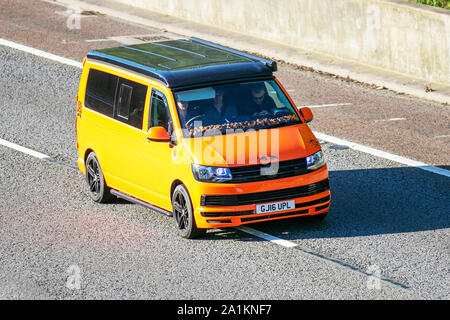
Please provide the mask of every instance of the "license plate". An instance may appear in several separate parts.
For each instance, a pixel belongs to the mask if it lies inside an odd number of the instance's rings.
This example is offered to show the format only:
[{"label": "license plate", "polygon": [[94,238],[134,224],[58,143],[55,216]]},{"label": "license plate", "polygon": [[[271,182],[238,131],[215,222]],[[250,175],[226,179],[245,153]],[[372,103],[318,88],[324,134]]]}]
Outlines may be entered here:
[{"label": "license plate", "polygon": [[277,202],[273,203],[269,203],[258,205],[256,205],[256,213],[259,214],[275,212],[288,210],[296,208],[295,207],[295,203],[294,199],[289,201]]}]

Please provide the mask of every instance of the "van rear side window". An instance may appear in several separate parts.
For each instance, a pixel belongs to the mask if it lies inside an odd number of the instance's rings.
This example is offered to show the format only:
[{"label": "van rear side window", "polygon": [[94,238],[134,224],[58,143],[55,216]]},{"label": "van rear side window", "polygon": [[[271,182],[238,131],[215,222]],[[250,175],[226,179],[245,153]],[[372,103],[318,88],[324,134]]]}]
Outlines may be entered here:
[{"label": "van rear side window", "polygon": [[116,118],[120,121],[137,128],[142,129],[143,121],[143,116],[147,92],[148,88],[147,86],[127,79],[119,78],[119,85],[116,108],[117,106],[117,113]]},{"label": "van rear side window", "polygon": [[124,120],[128,120],[129,118],[130,107],[132,92],[133,88],[132,87],[125,84],[121,84],[119,92],[118,109],[118,117],[120,117],[124,119]]},{"label": "van rear side window", "polygon": [[[90,69],[87,82],[85,104],[88,108],[110,117],[113,117],[125,123],[140,129],[142,129],[142,125],[145,103],[148,87],[144,85],[107,73],[94,69]],[[114,114],[115,107],[116,105],[116,114]]]},{"label": "van rear side window", "polygon": [[86,92],[85,105],[89,108],[93,110],[111,117],[113,116],[115,94],[118,80],[118,77],[95,69],[90,69],[87,83]]}]

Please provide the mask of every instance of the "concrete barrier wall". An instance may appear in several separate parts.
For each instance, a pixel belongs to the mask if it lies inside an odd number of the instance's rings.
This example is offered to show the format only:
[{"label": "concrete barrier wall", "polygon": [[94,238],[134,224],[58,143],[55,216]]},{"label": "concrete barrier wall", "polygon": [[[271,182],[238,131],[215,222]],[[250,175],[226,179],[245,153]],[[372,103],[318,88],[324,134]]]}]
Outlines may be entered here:
[{"label": "concrete barrier wall", "polygon": [[202,0],[115,0],[124,3],[156,12],[236,32],[349,61],[357,62],[365,65],[416,77],[432,82],[450,85],[450,14],[447,10],[421,6],[398,0],[383,1],[377,0]]}]

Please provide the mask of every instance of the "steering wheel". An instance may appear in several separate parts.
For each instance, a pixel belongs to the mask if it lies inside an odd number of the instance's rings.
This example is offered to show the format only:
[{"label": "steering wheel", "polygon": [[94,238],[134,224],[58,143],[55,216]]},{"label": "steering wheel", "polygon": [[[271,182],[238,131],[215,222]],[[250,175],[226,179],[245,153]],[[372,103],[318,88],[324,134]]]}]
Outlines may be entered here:
[{"label": "steering wheel", "polygon": [[202,118],[203,118],[206,116],[202,114],[200,115],[194,116],[194,117],[188,120],[185,124],[186,127],[190,127],[190,124],[196,120]]},{"label": "steering wheel", "polygon": [[287,110],[285,109],[277,110],[277,109],[272,111],[275,116],[278,117],[290,115],[292,114]]}]

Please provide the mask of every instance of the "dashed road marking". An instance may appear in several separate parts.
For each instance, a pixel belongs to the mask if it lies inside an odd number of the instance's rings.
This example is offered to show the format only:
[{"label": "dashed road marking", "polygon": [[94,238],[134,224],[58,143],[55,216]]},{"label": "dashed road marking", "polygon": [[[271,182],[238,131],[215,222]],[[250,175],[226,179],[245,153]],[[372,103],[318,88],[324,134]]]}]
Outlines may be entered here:
[{"label": "dashed road marking", "polygon": [[153,41],[160,41],[165,40],[176,39],[170,35],[160,33],[162,34],[150,34],[152,35],[146,34],[134,35],[114,36],[110,36],[105,38],[93,39],[83,40],[88,43],[95,42],[101,42],[114,41],[126,45],[130,45],[147,43]]},{"label": "dashed road marking", "polygon": [[301,246],[296,243],[286,240],[277,237],[252,228],[245,226],[233,227],[238,230],[249,234],[273,243],[287,248],[292,248],[327,263],[355,272],[368,277],[376,278],[386,284],[400,288],[406,290],[411,289],[406,285],[401,283],[382,276],[378,276],[374,274],[361,269],[357,267],[347,263],[341,260],[334,258],[328,256],[317,252],[308,248]]},{"label": "dashed road marking", "polygon": [[345,106],[349,106],[353,104],[351,103],[336,103],[332,104],[328,104],[312,105],[306,105],[301,107],[317,108],[332,107]]},{"label": "dashed road marking", "polygon": [[44,160],[51,157],[47,155],[31,149],[24,147],[8,141],[0,138],[0,145],[13,149],[37,158],[40,159]]},{"label": "dashed road marking", "polygon": [[71,165],[58,160],[40,152],[24,147],[19,145],[0,138],[0,145],[4,146],[9,148],[23,153],[34,157],[42,160],[62,166],[74,169],[77,169],[77,167]]},{"label": "dashed road marking", "polygon": [[433,137],[437,139],[450,138],[450,135],[439,135],[437,136]]},{"label": "dashed road marking", "polygon": [[134,38],[136,37],[130,36],[112,36],[105,38],[101,39],[97,39],[85,40],[85,42],[97,42],[110,41],[114,41],[120,43],[124,45],[133,45],[146,43],[144,41]]},{"label": "dashed road marking", "polygon": [[254,229],[246,226],[239,226],[234,228],[241,231],[263,239],[284,247],[291,248],[297,246],[297,244],[290,241],[284,240],[274,236]]},{"label": "dashed road marking", "polygon": [[0,45],[6,46],[15,49],[28,53],[41,57],[57,62],[71,66],[77,67],[78,68],[82,68],[82,63],[77,61],[56,55],[37,49],[30,47],[11,41],[1,38],[0,39]]},{"label": "dashed road marking", "polygon": [[397,121],[403,121],[408,119],[404,118],[391,118],[389,119],[383,119],[375,120],[375,122],[382,122]]}]

